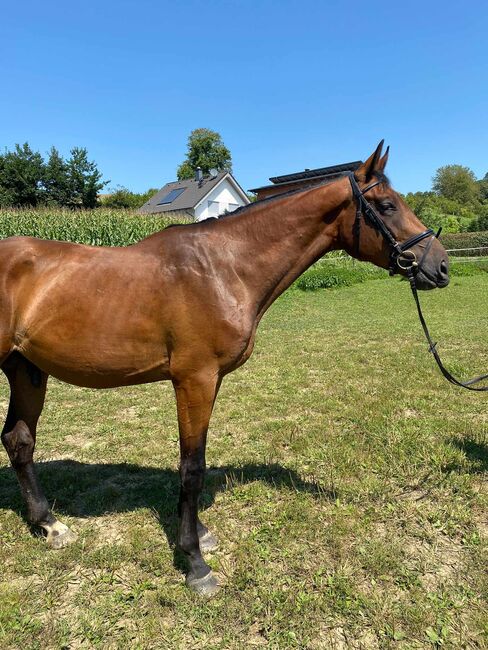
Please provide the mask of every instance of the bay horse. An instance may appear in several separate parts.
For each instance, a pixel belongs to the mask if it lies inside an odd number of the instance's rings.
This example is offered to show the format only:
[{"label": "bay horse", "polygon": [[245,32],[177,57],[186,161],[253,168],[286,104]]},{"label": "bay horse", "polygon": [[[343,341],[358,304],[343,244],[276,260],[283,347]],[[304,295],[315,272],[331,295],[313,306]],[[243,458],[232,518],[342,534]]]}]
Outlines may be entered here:
[{"label": "bay horse", "polygon": [[[0,241],[0,365],[10,384],[10,403],[1,438],[21,486],[29,521],[43,529],[49,546],[60,549],[76,538],[72,531],[53,515],[36,476],[33,461],[37,422],[42,410],[49,375],[77,386],[107,388],[171,379],[176,394],[180,444],[180,488],[178,545],[188,563],[187,585],[196,592],[209,596],[218,589],[218,581],[201,555],[216,546],[216,539],[198,519],[198,502],[204,479],[206,436],[212,410],[223,377],[246,362],[252,353],[257,326],[269,306],[311,265],[328,251],[340,249],[386,269],[396,259],[395,271],[405,274],[406,263],[416,264],[415,283],[420,290],[446,286],[448,282],[447,253],[393,189],[384,173],[389,151],[382,155],[382,141],[372,155],[352,174],[315,187],[251,204],[224,218],[168,228],[128,247],[97,247],[25,237],[13,237]],[[374,212],[377,222],[370,220],[366,207]],[[392,246],[397,244],[396,257],[392,259]],[[421,254],[422,264],[411,261]]]}]

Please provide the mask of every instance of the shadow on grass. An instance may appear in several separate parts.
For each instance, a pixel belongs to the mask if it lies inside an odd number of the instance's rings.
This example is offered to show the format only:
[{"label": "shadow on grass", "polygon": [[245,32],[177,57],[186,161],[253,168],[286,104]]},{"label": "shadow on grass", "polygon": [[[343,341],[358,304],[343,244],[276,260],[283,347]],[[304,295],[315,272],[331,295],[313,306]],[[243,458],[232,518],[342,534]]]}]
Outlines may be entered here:
[{"label": "shadow on grass", "polygon": [[[488,472],[488,445],[479,442],[469,437],[462,439],[453,439],[452,444],[465,454],[465,456],[470,465],[467,472],[471,474],[479,474]],[[460,467],[451,465],[446,469],[451,470],[455,469],[459,471]],[[461,468],[465,471],[466,471],[466,468]]]},{"label": "shadow on grass", "polygon": [[[175,566],[182,570],[183,564],[175,545],[177,533],[177,505],[179,493],[179,472],[169,468],[146,467],[130,464],[88,464],[67,459],[36,463],[36,470],[49,502],[55,501],[55,510],[60,516],[91,517],[117,512],[128,512],[141,508],[151,508],[157,513],[168,540],[174,550]],[[316,482],[303,480],[295,471],[277,464],[248,464],[240,466],[207,467],[205,488],[201,498],[202,510],[212,505],[217,493],[230,489],[237,485],[260,481],[278,488],[285,488],[293,491],[312,494],[318,498],[330,500],[337,496],[334,491],[325,489]],[[2,467],[0,471],[0,509],[25,510],[13,469],[9,467]]]}]

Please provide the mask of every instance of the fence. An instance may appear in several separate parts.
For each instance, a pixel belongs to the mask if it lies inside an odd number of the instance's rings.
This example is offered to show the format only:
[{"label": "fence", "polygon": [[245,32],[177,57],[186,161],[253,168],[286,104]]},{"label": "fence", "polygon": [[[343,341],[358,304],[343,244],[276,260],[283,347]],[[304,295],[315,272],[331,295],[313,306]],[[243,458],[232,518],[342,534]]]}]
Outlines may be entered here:
[{"label": "fence", "polygon": [[484,262],[488,261],[488,246],[484,246],[480,247],[465,248],[453,249],[446,249],[448,254],[451,258],[455,258],[456,263],[469,262]]}]

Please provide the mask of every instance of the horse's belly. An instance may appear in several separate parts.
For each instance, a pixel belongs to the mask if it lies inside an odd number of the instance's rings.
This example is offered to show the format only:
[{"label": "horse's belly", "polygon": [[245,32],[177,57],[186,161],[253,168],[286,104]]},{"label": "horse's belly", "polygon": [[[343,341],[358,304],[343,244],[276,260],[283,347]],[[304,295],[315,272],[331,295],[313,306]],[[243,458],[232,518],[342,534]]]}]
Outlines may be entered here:
[{"label": "horse's belly", "polygon": [[76,342],[60,342],[55,346],[41,340],[31,340],[19,349],[22,354],[45,372],[65,382],[91,388],[106,388],[158,381],[169,378],[169,359],[163,346],[151,345],[136,345],[122,342],[106,344],[102,341],[94,341],[92,345],[86,347]]}]

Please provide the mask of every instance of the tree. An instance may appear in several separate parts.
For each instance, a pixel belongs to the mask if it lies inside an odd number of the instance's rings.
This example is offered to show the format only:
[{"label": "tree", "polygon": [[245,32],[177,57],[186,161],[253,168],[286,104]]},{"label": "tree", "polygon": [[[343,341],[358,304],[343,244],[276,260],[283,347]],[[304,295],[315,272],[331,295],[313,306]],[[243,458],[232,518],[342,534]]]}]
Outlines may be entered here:
[{"label": "tree", "polygon": [[479,216],[470,223],[468,229],[470,231],[488,231],[488,202],[484,202],[481,206],[479,213]]},{"label": "tree", "polygon": [[448,199],[433,192],[417,192],[415,193],[408,193],[404,198],[408,205],[422,222],[425,225],[434,229],[442,227],[445,232],[459,232],[467,229],[471,221],[476,218],[477,212],[471,204],[467,206],[451,199]]},{"label": "tree", "polygon": [[478,181],[479,190],[480,194],[480,197],[482,201],[488,201],[488,172],[487,172],[484,177],[484,178]]},{"label": "tree", "polygon": [[181,180],[193,178],[198,167],[202,170],[203,174],[208,174],[211,168],[220,171],[232,171],[232,161],[230,152],[223,142],[219,133],[206,128],[199,128],[192,131],[188,139],[188,145],[187,158],[178,166],[177,173],[178,180]]},{"label": "tree", "polygon": [[63,206],[69,204],[70,193],[69,183],[68,166],[66,162],[55,147],[51,147],[48,162],[44,165],[43,182],[43,199],[45,203]]},{"label": "tree", "polygon": [[42,200],[42,182],[44,167],[42,156],[37,152],[33,152],[27,142],[22,145],[16,144],[13,152],[7,152],[0,156],[0,205],[11,206],[37,206]]},{"label": "tree", "polygon": [[72,207],[94,208],[97,204],[97,198],[99,191],[109,183],[109,181],[102,181],[102,174],[98,169],[95,162],[88,160],[88,156],[86,148],[75,147],[71,151],[71,156],[67,163],[69,196],[68,205]]},{"label": "tree", "polygon": [[453,164],[438,168],[433,179],[432,189],[439,195],[462,203],[477,203],[480,197],[480,193],[475,174],[470,168],[460,165]]},{"label": "tree", "polygon": [[119,186],[114,190],[113,190],[106,196],[101,199],[101,203],[104,207],[117,208],[129,208],[136,209],[142,206],[152,196],[159,190],[155,189],[150,189],[143,193],[134,193],[124,187]]}]

